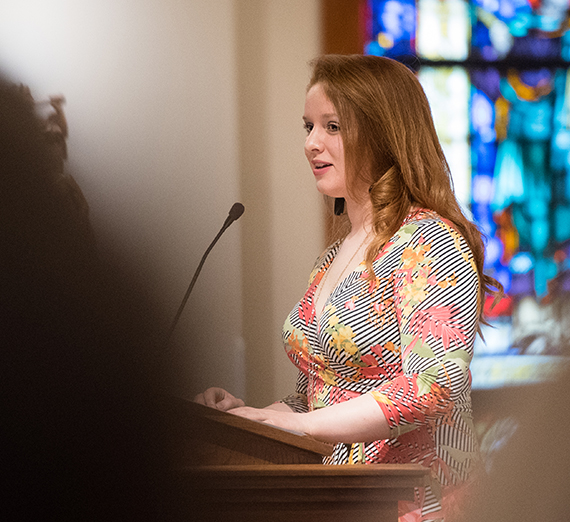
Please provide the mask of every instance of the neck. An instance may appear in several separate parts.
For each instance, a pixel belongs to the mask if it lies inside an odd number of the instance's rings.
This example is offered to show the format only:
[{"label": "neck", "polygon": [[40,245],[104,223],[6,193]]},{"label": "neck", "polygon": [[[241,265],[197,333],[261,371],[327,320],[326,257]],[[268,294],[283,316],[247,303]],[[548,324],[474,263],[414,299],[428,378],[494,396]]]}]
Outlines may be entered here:
[{"label": "neck", "polygon": [[363,202],[357,202],[351,199],[346,199],[346,209],[349,220],[351,224],[351,230],[347,237],[361,236],[363,234],[369,234],[372,229],[372,204],[368,199]]}]

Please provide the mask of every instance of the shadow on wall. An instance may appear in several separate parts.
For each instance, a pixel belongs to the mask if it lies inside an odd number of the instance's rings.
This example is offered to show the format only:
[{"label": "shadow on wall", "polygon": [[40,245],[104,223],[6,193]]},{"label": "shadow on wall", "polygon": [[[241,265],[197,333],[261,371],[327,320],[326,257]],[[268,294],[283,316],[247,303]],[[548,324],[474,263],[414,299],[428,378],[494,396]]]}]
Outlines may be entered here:
[{"label": "shadow on wall", "polygon": [[0,356],[0,405],[2,412],[2,439],[0,449],[3,518],[14,520],[159,520],[168,518],[166,509],[175,504],[169,478],[171,444],[159,398],[168,378],[161,369],[160,339],[154,306],[145,291],[145,285],[130,274],[113,269],[97,256],[95,243],[87,217],[87,207],[78,187],[61,173],[61,140],[55,140],[35,113],[33,100],[22,88],[0,78]]}]

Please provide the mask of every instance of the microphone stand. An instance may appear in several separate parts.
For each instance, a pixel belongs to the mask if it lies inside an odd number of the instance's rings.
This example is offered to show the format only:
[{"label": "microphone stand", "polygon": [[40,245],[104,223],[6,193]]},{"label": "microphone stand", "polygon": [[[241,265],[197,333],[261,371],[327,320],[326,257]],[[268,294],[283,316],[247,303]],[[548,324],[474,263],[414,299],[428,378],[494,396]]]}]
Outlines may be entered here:
[{"label": "microphone stand", "polygon": [[183,310],[194,286],[206,259],[210,252],[226,229],[244,213],[244,206],[240,203],[235,203],[230,210],[227,218],[222,227],[203,255],[180,305],[166,337],[166,347],[169,343],[172,335],[176,327]]}]

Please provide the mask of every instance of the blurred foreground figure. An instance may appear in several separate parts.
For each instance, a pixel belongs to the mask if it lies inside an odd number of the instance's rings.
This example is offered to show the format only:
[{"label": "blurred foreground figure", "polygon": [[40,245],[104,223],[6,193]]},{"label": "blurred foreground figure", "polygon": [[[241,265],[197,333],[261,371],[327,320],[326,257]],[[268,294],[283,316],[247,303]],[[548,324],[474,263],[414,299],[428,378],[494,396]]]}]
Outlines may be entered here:
[{"label": "blurred foreground figure", "polygon": [[167,455],[161,413],[154,399],[163,376],[156,374],[160,366],[152,343],[156,336],[154,314],[148,301],[132,289],[142,287],[141,282],[112,270],[97,258],[95,245],[87,217],[87,207],[80,191],[71,179],[62,174],[62,144],[52,126],[65,121],[57,111],[50,130],[35,114],[33,101],[26,91],[0,78],[0,405],[2,413],[0,450],[2,501],[2,520],[163,520]]}]

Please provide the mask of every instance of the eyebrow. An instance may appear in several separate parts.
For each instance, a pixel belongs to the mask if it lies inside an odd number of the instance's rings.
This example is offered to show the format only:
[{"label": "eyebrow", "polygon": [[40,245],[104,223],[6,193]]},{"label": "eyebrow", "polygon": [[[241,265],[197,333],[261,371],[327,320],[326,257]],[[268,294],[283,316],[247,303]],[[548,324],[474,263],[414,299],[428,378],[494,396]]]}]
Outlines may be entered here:
[{"label": "eyebrow", "polygon": [[[327,113],[322,115],[325,118],[338,118],[338,115],[334,113]],[[307,117],[303,116],[303,120],[307,120]]]}]

